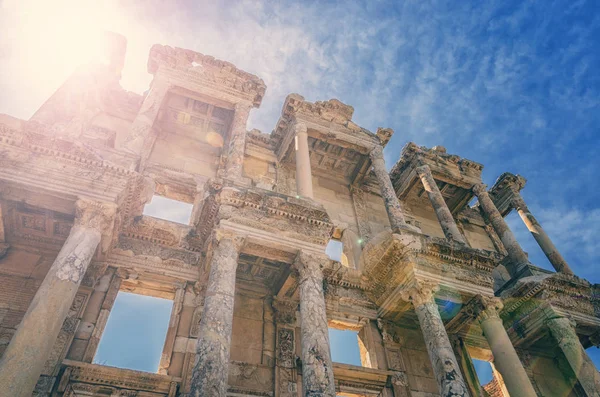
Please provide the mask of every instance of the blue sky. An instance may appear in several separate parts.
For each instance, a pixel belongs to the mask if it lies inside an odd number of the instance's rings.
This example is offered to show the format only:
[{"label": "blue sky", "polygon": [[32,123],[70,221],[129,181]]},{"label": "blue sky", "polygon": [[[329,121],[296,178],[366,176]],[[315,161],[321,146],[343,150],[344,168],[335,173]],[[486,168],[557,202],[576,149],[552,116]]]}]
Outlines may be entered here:
[{"label": "blue sky", "polygon": [[[146,90],[151,77],[146,72],[147,52],[154,42],[200,51],[228,61],[265,79],[268,89],[261,108],[252,112],[248,127],[268,132],[274,127],[286,94],[297,91],[311,101],[337,98],[355,107],[354,121],[373,131],[379,126],[394,128],[395,134],[384,153],[389,167],[398,159],[402,146],[410,140],[425,146],[443,145],[452,153],[483,163],[483,180],[491,186],[501,173],[507,171],[524,175],[529,181],[522,195],[577,275],[599,283],[597,239],[600,234],[600,161],[597,154],[600,136],[600,6],[597,0],[402,1],[302,1],[217,1],[213,2],[137,0],[121,3],[116,0],[102,2],[62,0],[51,2],[28,0],[0,0],[0,93],[0,112],[28,118],[93,48],[93,42],[80,39],[93,36],[91,29],[108,28],[128,36],[128,53],[122,81],[124,88],[141,93]],[[517,216],[513,213],[507,220],[535,264],[549,269],[549,264]]]},{"label": "blue sky", "polygon": [[125,292],[119,292],[110,315],[95,356],[93,362],[104,365],[139,370],[149,372],[157,372],[173,304],[171,300],[139,295]]}]

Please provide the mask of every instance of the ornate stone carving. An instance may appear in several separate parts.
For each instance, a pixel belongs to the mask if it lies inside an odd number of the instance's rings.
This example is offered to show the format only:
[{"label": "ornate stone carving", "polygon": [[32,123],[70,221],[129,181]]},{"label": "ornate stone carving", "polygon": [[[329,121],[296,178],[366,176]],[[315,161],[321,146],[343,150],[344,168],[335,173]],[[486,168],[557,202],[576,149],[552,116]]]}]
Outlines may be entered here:
[{"label": "ornate stone carving", "polygon": [[405,290],[401,293],[401,298],[406,301],[410,301],[416,309],[417,308],[425,304],[430,303],[434,303],[434,297],[435,293],[439,290],[439,284],[434,282],[428,281],[415,281],[415,285]]},{"label": "ornate stone carving", "polygon": [[76,201],[75,210],[76,208],[75,224],[82,227],[96,230],[103,235],[111,234],[115,219],[117,205],[110,203],[103,203],[80,199]]},{"label": "ornate stone carving", "polygon": [[279,328],[277,332],[277,336],[278,360],[277,365],[286,368],[294,368],[296,359],[295,350],[295,341],[294,330],[289,328]]}]

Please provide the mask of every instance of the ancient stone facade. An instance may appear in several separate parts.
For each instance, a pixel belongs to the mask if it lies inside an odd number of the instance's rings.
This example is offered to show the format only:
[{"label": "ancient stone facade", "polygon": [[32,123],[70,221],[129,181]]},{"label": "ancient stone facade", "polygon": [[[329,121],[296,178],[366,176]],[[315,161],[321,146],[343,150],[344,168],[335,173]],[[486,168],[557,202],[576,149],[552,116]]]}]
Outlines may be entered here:
[{"label": "ancient stone facade", "polygon": [[[27,121],[0,114],[0,397],[87,396],[191,397],[206,396],[322,397],[541,396],[599,396],[600,378],[585,349],[600,342],[600,295],[596,286],[576,276],[519,194],[526,182],[522,177],[504,173],[490,190],[481,183],[482,165],[446,152],[443,147],[425,148],[408,142],[397,164],[388,173],[382,151],[394,132],[387,127],[371,132],[352,122],[353,108],[337,100],[311,103],[295,93],[287,97],[272,134],[246,129],[249,113],[260,105],[266,88],[262,80],[224,61],[192,51],[158,45],[152,47],[147,66],[154,79],[146,95],[137,95],[120,89],[118,72],[124,58],[124,38],[113,36],[112,64],[82,67]],[[174,303],[157,373],[148,373],[94,364],[94,358],[119,290],[172,299]],[[513,210],[518,212],[556,270],[554,274],[532,265],[503,218]],[[362,366],[338,363],[331,354],[328,327],[356,331]],[[194,205],[187,225],[142,214],[153,194]],[[494,380],[481,386],[474,371],[473,358],[493,363]],[[340,260],[328,258],[325,248],[331,239],[344,243]]]}]

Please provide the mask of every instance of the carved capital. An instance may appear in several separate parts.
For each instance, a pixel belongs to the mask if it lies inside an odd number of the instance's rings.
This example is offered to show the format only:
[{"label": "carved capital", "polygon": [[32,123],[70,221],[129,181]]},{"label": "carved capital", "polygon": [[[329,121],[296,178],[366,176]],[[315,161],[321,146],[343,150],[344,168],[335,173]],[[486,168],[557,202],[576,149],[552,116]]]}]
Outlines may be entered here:
[{"label": "carved capital", "polygon": [[439,290],[439,284],[429,281],[416,281],[415,285],[401,292],[401,299],[412,303],[415,308],[427,303],[434,303],[434,297],[435,293]]},{"label": "carved capital", "polygon": [[478,320],[481,322],[491,318],[499,318],[499,313],[504,306],[502,300],[496,297],[480,296],[481,309],[478,315]]},{"label": "carved capital", "polygon": [[323,275],[322,270],[324,262],[329,259],[323,256],[310,253],[307,253],[303,251],[299,251],[294,261],[294,265],[298,271],[300,275],[300,282],[304,279],[317,277],[322,279]]},{"label": "carved capital", "polygon": [[402,336],[397,332],[396,328],[393,323],[389,322],[389,321],[378,318],[377,321],[377,326],[380,332],[385,343],[389,343],[402,344],[403,340]]},{"label": "carved capital", "polygon": [[380,145],[376,145],[371,151],[369,154],[370,158],[372,162],[380,161],[384,160],[383,153],[383,147]]},{"label": "carved capital", "polygon": [[512,206],[516,209],[519,210],[519,209],[524,210],[528,212],[528,208],[524,200],[518,191],[514,191],[513,194],[511,201]]},{"label": "carved capital", "polygon": [[487,192],[487,185],[483,184],[484,183],[479,183],[475,185],[472,188],[473,193],[477,196],[479,196],[479,195]]},{"label": "carved capital", "polygon": [[245,236],[241,236],[229,230],[221,229],[215,229],[213,232],[213,242],[217,245],[224,241],[232,242],[236,250],[239,252],[243,245],[245,241]]},{"label": "carved capital", "polygon": [[80,199],[75,202],[75,210],[76,214],[75,219],[75,225],[96,230],[102,234],[110,234],[114,225],[117,207],[115,203],[104,203],[88,200]]},{"label": "carved capital", "polygon": [[284,299],[274,299],[272,303],[273,308],[275,313],[275,319],[277,323],[288,324],[296,324],[296,312],[298,308],[299,303],[296,301]]},{"label": "carved capital", "polygon": [[376,133],[377,136],[382,146],[386,146],[386,145],[390,140],[392,136],[394,133],[393,129],[389,128],[386,128],[378,127]]},{"label": "carved capital", "polygon": [[415,170],[418,176],[421,177],[431,175],[431,171],[429,166],[427,165],[422,165],[420,166],[415,168]]},{"label": "carved capital", "polygon": [[396,372],[391,375],[391,383],[396,386],[403,387],[405,387],[409,386],[407,374],[404,372]]},{"label": "carved capital", "polygon": [[300,134],[306,134],[307,132],[307,125],[304,123],[297,122],[293,124],[292,128],[294,132],[295,137],[296,136]]}]

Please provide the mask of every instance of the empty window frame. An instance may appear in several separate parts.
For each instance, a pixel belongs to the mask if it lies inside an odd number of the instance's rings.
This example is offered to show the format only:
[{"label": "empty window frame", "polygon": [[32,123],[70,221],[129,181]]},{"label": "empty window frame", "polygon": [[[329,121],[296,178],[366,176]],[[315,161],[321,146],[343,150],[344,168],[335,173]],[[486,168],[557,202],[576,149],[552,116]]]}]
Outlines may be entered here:
[{"label": "empty window frame", "polygon": [[148,372],[157,373],[163,350],[173,304],[172,300],[119,291],[111,311],[98,348],[93,363],[97,364]]},{"label": "empty window frame", "polygon": [[193,208],[193,204],[188,203],[171,199],[158,195],[154,195],[150,203],[146,204],[142,214],[169,221],[186,225],[189,225]]}]

